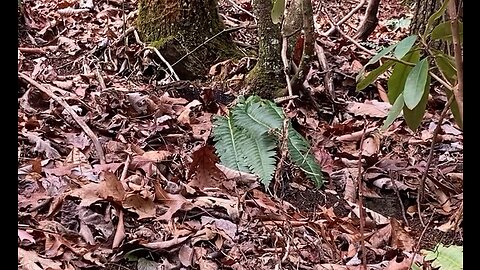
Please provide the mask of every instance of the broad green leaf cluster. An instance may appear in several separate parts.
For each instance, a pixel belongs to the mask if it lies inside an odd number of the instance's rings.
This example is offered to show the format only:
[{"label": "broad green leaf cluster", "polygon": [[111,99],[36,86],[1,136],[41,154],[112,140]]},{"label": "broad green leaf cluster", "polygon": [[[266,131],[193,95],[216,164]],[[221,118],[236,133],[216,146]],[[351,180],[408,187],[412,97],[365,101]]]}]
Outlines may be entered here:
[{"label": "broad green leaf cluster", "polygon": [[[363,90],[376,80],[380,76],[386,72],[390,72],[387,84],[388,88],[387,97],[392,106],[382,128],[387,129],[403,111],[403,116],[409,128],[415,130],[419,127],[425,113],[429,92],[432,72],[443,78],[451,85],[455,85],[457,73],[454,58],[444,52],[428,47],[429,43],[440,40],[452,43],[450,22],[442,22],[433,27],[436,21],[444,14],[449,0],[445,0],[439,10],[432,14],[428,20],[425,33],[421,36],[413,35],[407,37],[397,43],[385,48],[371,58],[357,76],[357,91]],[[458,125],[462,128],[462,122],[457,104],[454,100],[450,106],[452,112]],[[379,66],[365,75],[365,68],[382,60],[384,60]],[[463,24],[459,21],[460,40],[463,40]],[[446,94],[448,98],[454,93],[447,89]]]},{"label": "broad green leaf cluster", "polygon": [[422,250],[425,255],[425,260],[432,261],[432,266],[441,270],[463,270],[463,246],[451,245],[447,247],[440,243],[432,250]]},{"label": "broad green leaf cluster", "polygon": [[[216,150],[222,164],[235,170],[256,174],[259,178],[261,183],[268,187],[273,177],[276,168],[278,143],[283,132],[285,116],[283,110],[274,103],[256,96],[251,96],[246,99],[241,96],[236,105],[227,117],[221,116],[215,116],[213,123],[213,134]],[[323,184],[321,169],[311,152],[311,148],[307,140],[291,126],[291,123],[287,121],[287,146],[289,157],[305,174],[312,181],[319,187]]]}]

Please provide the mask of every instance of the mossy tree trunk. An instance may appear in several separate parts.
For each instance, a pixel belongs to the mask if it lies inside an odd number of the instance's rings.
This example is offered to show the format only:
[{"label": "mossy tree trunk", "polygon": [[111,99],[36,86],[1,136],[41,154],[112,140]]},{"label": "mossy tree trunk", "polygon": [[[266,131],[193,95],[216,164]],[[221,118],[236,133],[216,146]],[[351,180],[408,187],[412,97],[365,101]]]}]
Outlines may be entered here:
[{"label": "mossy tree trunk", "polygon": [[[175,71],[181,79],[190,79],[205,75],[211,64],[236,54],[236,48],[231,42],[227,33],[222,33],[223,25],[218,15],[217,4],[217,0],[139,0],[138,19],[137,17],[136,26],[143,41],[159,49],[159,50],[168,62],[173,65]],[[206,40],[216,35],[218,36],[206,43]],[[195,48],[204,43],[206,44],[197,49]]]},{"label": "mossy tree trunk", "polygon": [[281,41],[280,24],[273,24],[271,17],[272,4],[272,0],[253,0],[253,5],[254,13],[257,19],[257,24],[259,40],[259,46],[258,59],[257,63],[247,76],[246,82],[249,92],[256,94],[264,98],[270,99],[285,94],[286,86],[285,76],[283,72],[283,66],[281,58]]}]

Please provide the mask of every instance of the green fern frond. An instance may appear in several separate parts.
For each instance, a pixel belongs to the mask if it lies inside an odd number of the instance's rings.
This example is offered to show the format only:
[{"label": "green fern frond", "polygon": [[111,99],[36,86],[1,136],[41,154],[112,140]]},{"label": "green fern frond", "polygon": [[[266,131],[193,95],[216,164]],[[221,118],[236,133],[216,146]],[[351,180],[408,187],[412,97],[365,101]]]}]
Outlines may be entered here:
[{"label": "green fern frond", "polygon": [[257,175],[260,179],[261,183],[268,187],[272,179],[272,176],[276,168],[276,161],[275,157],[276,153],[275,149],[276,147],[276,141],[272,137],[267,134],[264,136],[256,136],[249,133],[248,131],[244,130],[239,137],[238,143],[242,146],[242,152],[244,153],[246,158],[246,162],[253,173]]},{"label": "green fern frond", "polygon": [[279,118],[283,120],[285,117],[285,115],[282,108],[278,106],[273,102],[269,100],[266,100],[265,103],[267,111],[268,109],[271,113],[275,113]]},{"label": "green fern frond", "polygon": [[314,157],[310,151],[310,147],[308,142],[289,124],[288,131],[288,149],[289,155],[291,159],[306,175],[310,179],[314,182],[317,187],[323,185],[323,177],[320,166],[319,166]]},{"label": "green fern frond", "polygon": [[[270,101],[262,99],[257,96],[251,96],[247,98],[239,97],[235,106],[228,117],[216,116],[213,122],[214,126],[212,134],[214,138],[216,150],[222,164],[228,167],[244,172],[253,173],[257,175],[262,183],[268,188],[276,168],[276,152],[279,141],[279,136],[280,132],[271,133],[270,130],[281,131],[284,123],[285,115],[281,107]],[[323,185],[323,178],[320,167],[311,153],[308,141],[289,124],[288,131],[288,150],[290,158],[306,175],[310,179],[318,186]]]},{"label": "green fern frond", "polygon": [[233,111],[232,113],[235,124],[244,129],[248,130],[251,134],[255,134],[256,136],[260,136],[265,133],[272,129],[280,129],[283,125],[283,120],[275,111],[267,109],[261,102],[255,102],[255,100],[247,99],[246,103],[239,103]]},{"label": "green fern frond", "polygon": [[242,150],[238,143],[238,139],[241,134],[238,130],[238,128],[234,126],[231,120],[231,117],[216,116],[214,117],[213,126],[214,124],[213,132],[214,142],[215,140],[216,151],[219,157],[222,164],[233,169],[244,172],[250,172],[250,171],[245,161],[245,156],[242,152]]}]

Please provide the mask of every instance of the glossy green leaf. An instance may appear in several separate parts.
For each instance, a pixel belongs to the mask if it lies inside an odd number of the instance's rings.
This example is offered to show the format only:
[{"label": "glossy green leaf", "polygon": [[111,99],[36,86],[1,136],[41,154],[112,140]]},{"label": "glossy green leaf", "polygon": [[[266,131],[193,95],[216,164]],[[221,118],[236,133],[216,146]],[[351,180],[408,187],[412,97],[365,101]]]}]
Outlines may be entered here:
[{"label": "glossy green leaf", "polygon": [[[440,39],[442,40],[451,41],[452,39],[451,25],[449,21],[441,23],[434,28],[431,34],[431,39],[434,40]],[[459,34],[460,38],[460,42],[463,42],[463,24],[462,22],[458,22]]]},{"label": "glossy green leaf", "polygon": [[432,261],[432,267],[437,268],[441,270],[464,270],[463,261],[464,256],[463,251],[463,246],[452,245],[448,246],[444,246],[443,244],[439,243],[432,251],[428,250],[421,250],[425,255],[425,260]]},{"label": "glossy green leaf", "polygon": [[375,81],[377,77],[385,72],[389,68],[395,64],[395,62],[388,60],[379,67],[375,69],[370,72],[362,79],[358,83],[356,89],[358,91],[365,89],[368,85]]},{"label": "glossy green leaf", "polygon": [[380,60],[381,58],[385,56],[390,52],[396,47],[398,43],[394,43],[396,44],[393,44],[388,47],[383,49],[369,60],[365,66],[365,67],[371,64],[373,64]]},{"label": "glossy green leaf", "polygon": [[420,101],[417,105],[412,111],[408,107],[404,106],[403,111],[403,115],[408,127],[412,130],[415,131],[420,125],[424,115],[428,99],[429,90],[430,86],[430,76],[428,76],[427,79],[427,83],[425,84],[425,88],[423,92],[423,96],[422,96]]},{"label": "glossy green leaf", "polygon": [[[454,119],[458,126],[463,130],[463,124],[458,106],[457,101],[456,103],[455,97],[450,106],[450,109],[454,117]],[[453,92],[449,90],[446,90],[447,99],[450,99],[451,95],[453,95]]]},{"label": "glossy green leaf", "polygon": [[425,32],[424,36],[429,33],[430,33],[431,27],[434,25],[435,21],[443,15],[448,5],[449,0],[444,0],[439,10],[438,10],[429,17],[425,30]]},{"label": "glossy green leaf", "polygon": [[[411,66],[405,65],[401,63],[397,63],[394,67],[393,71],[387,83],[388,90],[387,95],[390,103],[392,104],[396,101],[398,96],[403,92],[405,84],[407,77],[410,72],[412,68]],[[416,63],[420,60],[420,51],[413,51],[402,58],[405,62]]]},{"label": "glossy green leaf", "polygon": [[404,94],[405,105],[410,109],[415,108],[419,103],[423,95],[425,87],[427,82],[428,72],[428,59],[424,58],[419,62],[415,65],[407,76],[403,92]]},{"label": "glossy green leaf", "polygon": [[454,59],[451,57],[442,53],[438,53],[440,54],[436,54],[434,58],[435,60],[436,65],[440,71],[451,84],[454,84],[456,80],[457,74],[455,63]]},{"label": "glossy green leaf", "polygon": [[417,38],[417,35],[412,35],[405,38],[396,45],[394,52],[394,57],[400,59],[406,55],[410,50],[414,44]]},{"label": "glossy green leaf", "polygon": [[276,24],[280,23],[282,16],[284,12],[285,4],[285,0],[275,0],[272,7],[271,14],[272,21],[275,25]]},{"label": "glossy green leaf", "polygon": [[404,101],[403,94],[400,94],[397,98],[390,110],[384,123],[382,127],[383,130],[386,130],[394,121],[397,118],[401,112],[404,106]]}]

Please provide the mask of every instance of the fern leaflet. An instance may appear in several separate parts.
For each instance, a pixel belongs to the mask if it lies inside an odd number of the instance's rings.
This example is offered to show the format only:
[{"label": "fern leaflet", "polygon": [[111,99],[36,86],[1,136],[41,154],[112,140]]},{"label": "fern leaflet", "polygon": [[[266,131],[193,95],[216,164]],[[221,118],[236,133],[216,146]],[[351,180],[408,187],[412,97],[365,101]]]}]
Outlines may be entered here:
[{"label": "fern leaflet", "polygon": [[216,150],[222,164],[233,169],[244,172],[250,172],[245,161],[244,155],[241,150],[238,144],[238,138],[240,134],[237,129],[233,124],[230,117],[216,116],[213,123],[215,127],[213,130],[214,141],[216,141]]},{"label": "fern leaflet", "polygon": [[289,124],[288,133],[288,151],[290,155],[291,160],[298,166],[302,169],[308,178],[312,180],[317,186],[321,186],[323,183],[323,177],[320,166],[319,166],[314,157],[310,152],[310,147],[308,142]]}]

